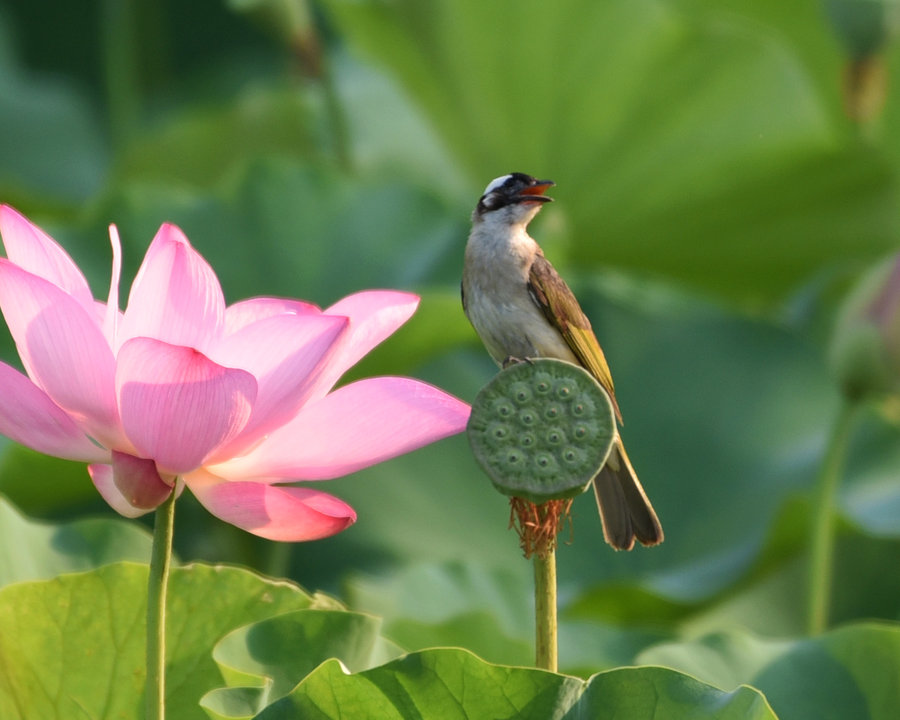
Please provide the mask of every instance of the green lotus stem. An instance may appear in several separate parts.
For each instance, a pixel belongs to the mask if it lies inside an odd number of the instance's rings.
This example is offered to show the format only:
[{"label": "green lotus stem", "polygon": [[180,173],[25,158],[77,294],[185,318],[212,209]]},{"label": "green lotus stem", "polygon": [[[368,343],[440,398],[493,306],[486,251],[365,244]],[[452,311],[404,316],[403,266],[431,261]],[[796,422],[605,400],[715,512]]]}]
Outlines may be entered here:
[{"label": "green lotus stem", "polygon": [[535,588],[536,644],[536,667],[554,672],[558,671],[557,604],[557,586],[555,552],[551,550],[544,556],[540,553],[534,554]]},{"label": "green lotus stem", "polygon": [[265,563],[264,572],[272,577],[285,577],[289,575],[293,548],[293,544],[286,542],[272,542],[268,544],[265,559]]},{"label": "green lotus stem", "polygon": [[810,635],[822,634],[827,628],[831,598],[835,540],[835,502],[855,414],[858,404],[849,399],[845,399],[834,422],[817,482],[816,493],[813,507],[809,575],[807,615],[807,630]]},{"label": "green lotus stem", "polygon": [[285,8],[290,15],[289,25],[293,28],[290,40],[294,52],[304,72],[318,83],[322,93],[324,111],[331,136],[332,148],[339,163],[344,170],[352,170],[351,144],[346,114],[331,70],[329,57],[319,33],[313,9],[309,0],[297,0],[285,4]]},{"label": "green lotus stem", "polygon": [[103,58],[108,118],[110,133],[116,146],[121,147],[131,135],[138,121],[141,103],[138,78],[138,49],[143,44],[137,40],[138,30],[138,9],[134,0],[106,0],[101,4],[102,38]]},{"label": "green lotus stem", "polygon": [[147,627],[147,670],[145,690],[145,720],[165,720],[165,609],[169,571],[171,562],[176,492],[173,490],[168,499],[156,509],[148,586]]},{"label": "green lotus stem", "polygon": [[344,170],[353,170],[353,164],[350,139],[346,114],[338,92],[332,71],[326,58],[323,62],[323,68],[320,80],[322,87],[325,111],[332,134],[332,140],[337,161]]}]

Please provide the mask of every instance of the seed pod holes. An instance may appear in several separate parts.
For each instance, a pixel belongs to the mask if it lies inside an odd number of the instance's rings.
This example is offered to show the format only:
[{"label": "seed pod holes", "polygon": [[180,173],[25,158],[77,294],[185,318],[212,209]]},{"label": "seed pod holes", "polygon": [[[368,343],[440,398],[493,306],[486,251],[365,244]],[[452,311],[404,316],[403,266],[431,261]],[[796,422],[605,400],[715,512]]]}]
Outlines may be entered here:
[{"label": "seed pod holes", "polygon": [[473,403],[467,433],[475,457],[500,492],[509,495],[523,497],[537,503],[571,497],[584,491],[607,459],[615,437],[615,421],[609,397],[593,377],[581,367],[562,361],[549,359],[538,359],[513,365],[499,373],[481,390]]}]

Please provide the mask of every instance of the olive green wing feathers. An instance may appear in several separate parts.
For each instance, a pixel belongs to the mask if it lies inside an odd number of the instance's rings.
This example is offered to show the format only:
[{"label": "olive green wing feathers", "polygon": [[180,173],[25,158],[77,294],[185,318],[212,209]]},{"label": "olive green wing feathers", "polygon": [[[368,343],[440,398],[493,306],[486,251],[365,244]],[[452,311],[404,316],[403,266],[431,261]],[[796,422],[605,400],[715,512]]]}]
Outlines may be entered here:
[{"label": "olive green wing feathers", "polygon": [[557,328],[573,352],[583,365],[598,381],[609,394],[618,419],[622,420],[615,397],[613,380],[603,352],[595,336],[588,319],[584,314],[571,290],[546,258],[540,253],[535,256],[531,267],[528,285],[530,295],[552,325]]}]

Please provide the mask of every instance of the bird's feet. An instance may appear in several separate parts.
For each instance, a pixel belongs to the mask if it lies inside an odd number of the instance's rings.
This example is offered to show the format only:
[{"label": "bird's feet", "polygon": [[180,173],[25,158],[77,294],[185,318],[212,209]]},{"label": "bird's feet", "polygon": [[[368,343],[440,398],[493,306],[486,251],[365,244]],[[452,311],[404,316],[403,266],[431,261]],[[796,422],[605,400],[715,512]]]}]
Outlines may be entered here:
[{"label": "bird's feet", "polygon": [[518,358],[510,355],[505,358],[501,366],[504,370],[511,366],[522,362],[526,362],[529,364],[533,364],[532,358]]}]

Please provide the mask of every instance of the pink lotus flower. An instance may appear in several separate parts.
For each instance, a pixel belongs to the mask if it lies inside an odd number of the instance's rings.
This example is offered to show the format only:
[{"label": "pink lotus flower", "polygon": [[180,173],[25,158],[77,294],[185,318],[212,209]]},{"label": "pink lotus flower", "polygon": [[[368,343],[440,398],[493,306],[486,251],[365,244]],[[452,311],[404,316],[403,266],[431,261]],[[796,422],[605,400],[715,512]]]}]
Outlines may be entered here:
[{"label": "pink lotus flower", "polygon": [[0,231],[8,258],[0,258],[0,305],[28,376],[0,362],[0,433],[41,453],[90,463],[88,471],[99,492],[116,511],[131,518],[151,511],[184,486],[215,516],[262,537],[289,542],[333,535],[356,521],[355,511],[342,500],[315,489],[280,484],[301,480],[322,480],[344,475],[464,430],[469,406],[430,385],[409,378],[383,377],[361,380],[331,391],[342,374],[410,317],[419,303],[417,296],[393,291],[366,291],[349,296],[324,311],[301,301],[259,297],[227,306],[214,272],[175,225],[161,226],[133,283],[125,312],[117,309],[121,251],[115,227],[111,227],[113,270],[107,302],[96,301],[76,264],[54,240],[11,208],[0,205]]}]

